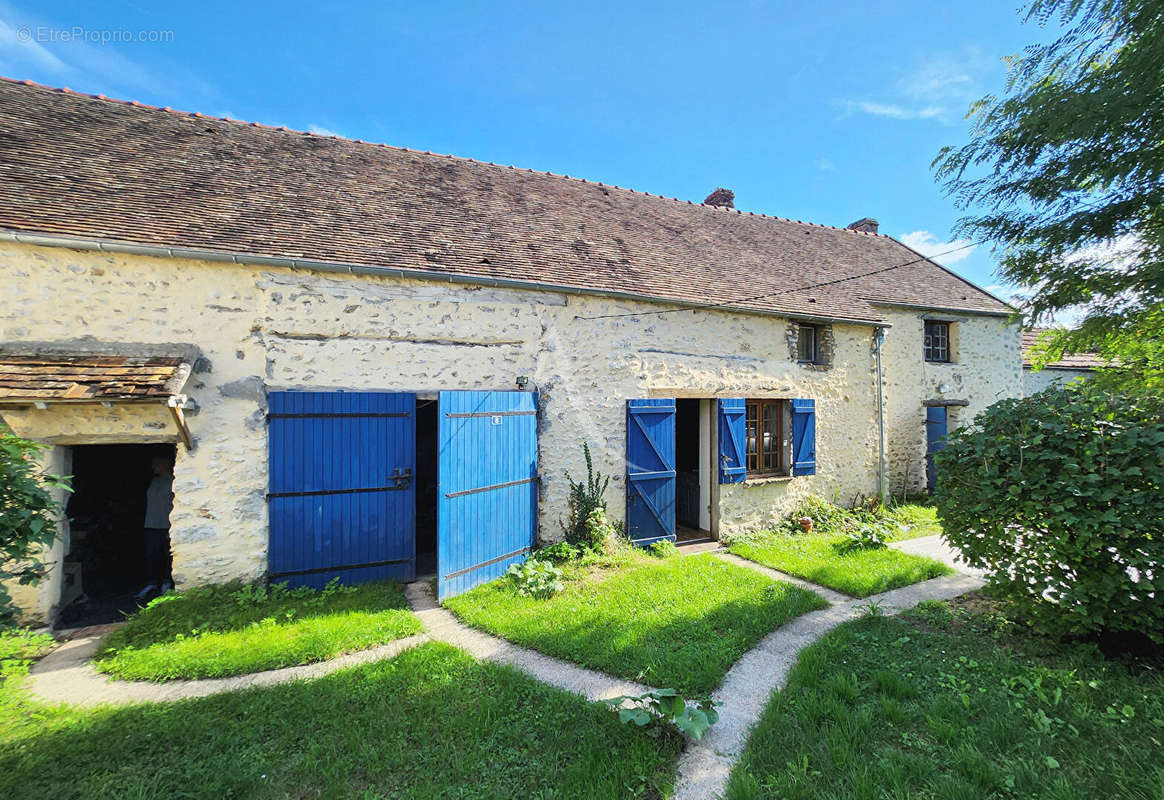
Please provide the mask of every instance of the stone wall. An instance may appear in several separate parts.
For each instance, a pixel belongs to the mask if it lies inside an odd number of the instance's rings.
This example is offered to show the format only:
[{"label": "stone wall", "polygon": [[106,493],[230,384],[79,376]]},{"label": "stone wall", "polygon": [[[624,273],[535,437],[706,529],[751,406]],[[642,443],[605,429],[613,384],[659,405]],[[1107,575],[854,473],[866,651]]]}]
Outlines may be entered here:
[{"label": "stone wall", "polygon": [[1094,373],[1090,370],[1084,370],[1057,368],[1046,368],[1039,370],[1034,370],[1023,368],[1023,396],[1030,396],[1054,385],[1064,385],[1078,379],[1083,380],[1089,379]]},{"label": "stone wall", "polygon": [[[433,392],[445,389],[512,390],[517,376],[527,376],[540,393],[541,536],[553,540],[566,507],[566,472],[582,472],[582,442],[589,442],[598,468],[613,477],[608,496],[613,519],[623,519],[625,400],[635,397],[815,397],[817,412],[817,475],[714,489],[721,534],[765,526],[809,492],[844,501],[877,492],[876,377],[869,326],[831,325],[829,368],[798,365],[789,356],[786,319],[735,313],[693,311],[636,317],[595,318],[606,314],[659,310],[657,305],[561,294],[430,282],[0,244],[0,282],[7,302],[0,309],[0,333],[5,341],[58,341],[85,335],[107,342],[186,343],[198,346],[206,360],[185,389],[201,408],[188,422],[198,444],[192,453],[178,447],[172,534],[175,578],[180,585],[261,576],[267,563],[265,392],[278,389],[335,389]],[[901,338],[885,370],[892,377],[893,424],[914,427],[922,399],[937,380],[948,380],[982,407],[991,395],[1019,387],[1017,337],[994,318],[969,320],[962,341],[965,363],[943,378],[921,362],[920,317],[896,313],[888,342]],[[93,405],[3,413],[15,427],[59,444],[111,441],[175,441],[174,431],[144,408],[124,410]],[[891,436],[899,453],[907,435]]]},{"label": "stone wall", "polygon": [[942,315],[938,318],[951,322],[952,360],[949,364],[924,361],[923,343],[925,312],[895,309],[883,309],[892,327],[887,331],[883,354],[889,484],[893,495],[925,489],[925,462],[926,442],[924,401],[956,402],[948,408],[948,425],[951,430],[971,422],[976,415],[999,399],[1022,396],[1021,328],[999,316]]}]

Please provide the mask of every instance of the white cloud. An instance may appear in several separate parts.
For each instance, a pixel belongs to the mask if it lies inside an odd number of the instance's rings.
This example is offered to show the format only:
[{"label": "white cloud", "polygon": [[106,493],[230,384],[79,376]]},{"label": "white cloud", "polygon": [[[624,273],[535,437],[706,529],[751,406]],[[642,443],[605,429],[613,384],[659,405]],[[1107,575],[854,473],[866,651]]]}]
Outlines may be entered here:
[{"label": "white cloud", "polygon": [[122,54],[117,43],[104,43],[73,34],[72,26],[64,27],[17,10],[0,0],[0,71],[11,77],[27,77],[43,83],[108,94],[148,92],[165,98],[177,94],[172,75],[184,72],[183,84],[190,85],[205,93],[212,88],[187,70],[169,70],[165,79],[157,69],[149,69]]},{"label": "white cloud", "polygon": [[936,261],[944,266],[948,266],[963,260],[973,253],[977,246],[970,239],[955,239],[948,241],[941,241],[931,232],[924,230],[920,230],[904,234],[899,237],[902,242],[923,255]]},{"label": "white cloud", "polygon": [[826,158],[818,158],[813,163],[818,170],[826,172],[834,172],[837,168],[833,162]]},{"label": "white cloud", "polygon": [[868,101],[845,101],[844,105],[851,111],[857,111],[868,114],[902,120],[923,119],[939,119],[945,115],[945,109],[939,106],[908,107],[897,104],[883,103]]},{"label": "white cloud", "polygon": [[317,124],[309,124],[308,131],[312,133],[323,136],[338,136],[342,138],[347,138],[336,131]]},{"label": "white cloud", "polygon": [[963,113],[970,103],[982,94],[977,76],[983,74],[990,62],[976,48],[967,48],[957,53],[938,53],[929,55],[926,61],[887,85],[889,90],[885,99],[868,98],[859,100],[844,100],[840,104],[849,111],[900,120],[930,120],[948,124]]},{"label": "white cloud", "polygon": [[0,64],[6,73],[11,73],[14,68],[26,63],[30,63],[52,72],[63,72],[67,70],[66,64],[39,43],[33,40],[32,28],[26,25],[12,26],[0,19]]}]

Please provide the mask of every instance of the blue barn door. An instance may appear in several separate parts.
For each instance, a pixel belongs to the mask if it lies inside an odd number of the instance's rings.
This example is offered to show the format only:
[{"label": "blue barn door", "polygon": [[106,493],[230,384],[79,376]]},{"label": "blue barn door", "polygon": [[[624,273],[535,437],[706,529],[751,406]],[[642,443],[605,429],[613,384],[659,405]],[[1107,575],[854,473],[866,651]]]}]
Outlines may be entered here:
[{"label": "blue barn door", "polygon": [[633,399],[627,401],[626,433],[627,531],[632,543],[645,545],[660,539],[675,540],[676,464],[675,426],[677,405],[673,399]]},{"label": "blue barn door", "polygon": [[528,392],[447,391],[439,393],[438,420],[438,598],[444,599],[501,576],[510,565],[524,560],[536,543],[538,494],[537,394]]},{"label": "blue barn door", "polygon": [[415,395],[365,392],[272,392],[269,396],[269,579],[297,586],[321,587],[334,577],[348,584],[388,579],[411,580],[415,573]]},{"label": "blue barn door", "polygon": [[945,447],[945,441],[948,431],[948,423],[947,406],[931,406],[926,408],[926,435],[927,445],[926,466],[927,488],[932,491],[936,485],[937,475],[933,455]]}]

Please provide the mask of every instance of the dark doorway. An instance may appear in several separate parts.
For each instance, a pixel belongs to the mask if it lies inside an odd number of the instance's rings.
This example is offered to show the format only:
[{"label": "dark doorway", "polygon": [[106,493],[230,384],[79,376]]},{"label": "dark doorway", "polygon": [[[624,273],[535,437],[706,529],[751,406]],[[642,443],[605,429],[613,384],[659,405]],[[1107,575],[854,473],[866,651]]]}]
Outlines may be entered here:
[{"label": "dark doorway", "polygon": [[415,519],[416,541],[416,576],[434,576],[437,571],[437,541],[438,449],[438,400],[418,400],[416,406],[416,510]]},{"label": "dark doorway", "polygon": [[80,576],[80,594],[58,614],[57,627],[76,627],[116,622],[139,607],[134,595],[146,584],[143,528],[147,489],[153,474],[152,461],[160,455],[173,462],[176,448],[171,444],[155,445],[87,445],[72,447],[72,493],[65,508],[69,521],[69,551],[65,558],[66,572]]},{"label": "dark doorway", "polygon": [[676,400],[676,527],[685,527],[698,531],[700,527],[700,463],[702,450],[700,436],[700,399],[683,399]]}]

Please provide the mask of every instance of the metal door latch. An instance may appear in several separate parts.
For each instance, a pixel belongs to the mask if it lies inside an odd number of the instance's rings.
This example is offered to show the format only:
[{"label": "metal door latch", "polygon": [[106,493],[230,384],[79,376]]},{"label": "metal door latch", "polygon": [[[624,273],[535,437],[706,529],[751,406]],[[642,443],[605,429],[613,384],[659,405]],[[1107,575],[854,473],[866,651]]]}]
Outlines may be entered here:
[{"label": "metal door latch", "polygon": [[399,468],[395,468],[392,474],[386,477],[391,483],[393,489],[405,489],[409,488],[412,478],[411,468],[406,468],[402,470]]}]

